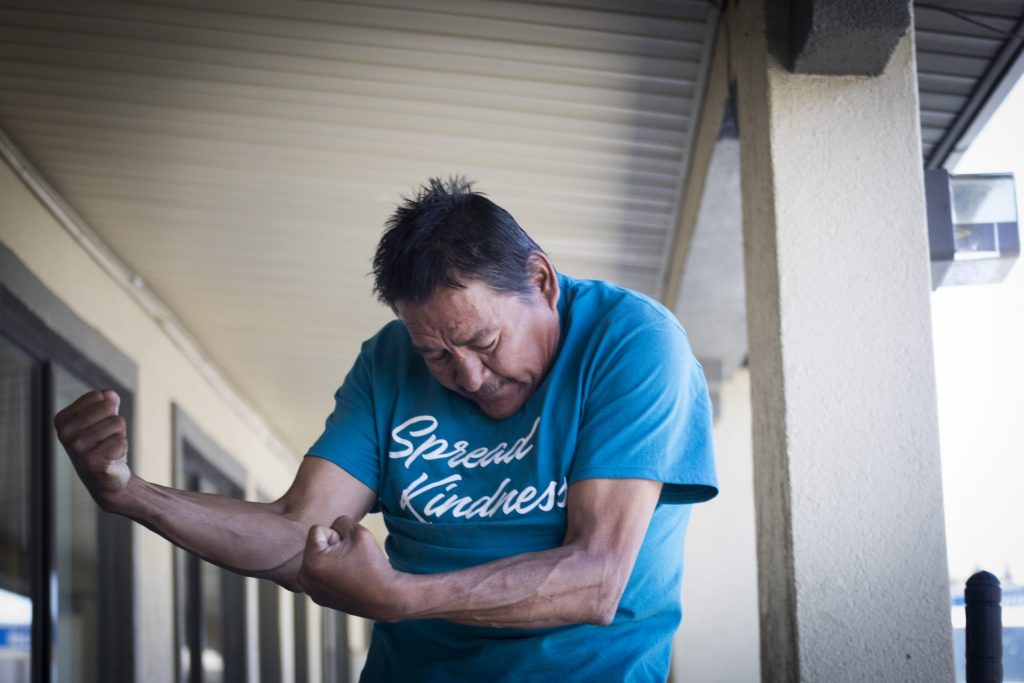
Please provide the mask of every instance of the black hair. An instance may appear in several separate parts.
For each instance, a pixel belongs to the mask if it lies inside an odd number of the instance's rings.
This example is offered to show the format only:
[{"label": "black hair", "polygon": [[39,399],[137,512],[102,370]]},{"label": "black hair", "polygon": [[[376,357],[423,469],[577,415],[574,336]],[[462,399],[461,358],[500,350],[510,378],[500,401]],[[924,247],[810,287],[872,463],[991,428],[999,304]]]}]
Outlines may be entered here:
[{"label": "black hair", "polygon": [[399,301],[417,305],[425,303],[439,286],[464,289],[469,281],[480,281],[495,291],[526,296],[532,289],[530,257],[533,252],[544,252],[507,211],[472,189],[473,183],[460,176],[445,179],[431,177],[412,198],[406,196],[387,222],[373,259],[374,291],[382,302],[394,309]]}]

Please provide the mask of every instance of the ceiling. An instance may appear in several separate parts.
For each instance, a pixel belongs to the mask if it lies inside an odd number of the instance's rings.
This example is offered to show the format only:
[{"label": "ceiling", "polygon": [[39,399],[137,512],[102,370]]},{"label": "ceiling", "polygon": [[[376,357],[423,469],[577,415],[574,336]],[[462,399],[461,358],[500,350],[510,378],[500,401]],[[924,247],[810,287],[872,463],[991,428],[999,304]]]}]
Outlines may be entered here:
[{"label": "ceiling", "polygon": [[130,269],[172,310],[238,391],[267,419],[295,453],[305,452],[332,406],[332,395],[365,338],[392,316],[371,295],[370,259],[384,222],[398,200],[431,175],[465,174],[520,221],[564,271],[579,276],[606,278],[657,296],[683,181],[689,138],[714,25],[712,6],[702,1],[561,0],[557,3],[468,0],[337,2],[243,0],[174,0],[170,2],[1,1],[0,6],[0,125],[20,151]]},{"label": "ceiling", "polygon": [[[560,270],[577,276],[605,278],[660,297],[716,20],[713,5],[703,0],[463,0],[338,2],[262,0],[70,1],[0,0],[0,126],[27,159],[155,296],[169,307],[231,384],[270,424],[290,450],[300,455],[318,434],[336,389],[362,342],[392,315],[371,297],[370,258],[381,228],[397,200],[430,176],[464,174],[512,213],[549,253]],[[949,130],[1006,38],[935,10],[917,10],[923,136],[932,146]],[[932,3],[967,7],[972,13],[1012,31],[1022,2]],[[736,238],[699,225],[695,245]],[[715,353],[713,336],[700,354]]]},{"label": "ceiling", "polygon": [[1024,33],[1024,0],[934,0],[913,3],[923,154],[930,166],[937,167],[956,160],[1005,95],[1005,90],[1021,75],[1021,40],[1008,40],[1009,34]]}]

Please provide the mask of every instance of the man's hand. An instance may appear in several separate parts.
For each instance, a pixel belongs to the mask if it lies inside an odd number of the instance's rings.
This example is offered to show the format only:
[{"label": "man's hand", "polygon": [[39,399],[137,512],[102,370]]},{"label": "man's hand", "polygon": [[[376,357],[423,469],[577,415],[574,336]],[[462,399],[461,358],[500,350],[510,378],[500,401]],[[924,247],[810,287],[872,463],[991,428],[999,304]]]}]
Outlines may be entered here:
[{"label": "man's hand", "polygon": [[125,419],[118,414],[120,398],[115,391],[92,391],[83,395],[56,415],[54,421],[58,437],[68,454],[79,476],[96,502],[105,510],[112,511],[118,498],[127,488],[132,476],[127,463],[127,427]]},{"label": "man's hand", "polygon": [[392,568],[370,532],[346,515],[336,519],[330,528],[315,526],[310,528],[298,577],[298,584],[317,604],[379,621],[393,621],[403,616],[399,587],[403,575]]}]

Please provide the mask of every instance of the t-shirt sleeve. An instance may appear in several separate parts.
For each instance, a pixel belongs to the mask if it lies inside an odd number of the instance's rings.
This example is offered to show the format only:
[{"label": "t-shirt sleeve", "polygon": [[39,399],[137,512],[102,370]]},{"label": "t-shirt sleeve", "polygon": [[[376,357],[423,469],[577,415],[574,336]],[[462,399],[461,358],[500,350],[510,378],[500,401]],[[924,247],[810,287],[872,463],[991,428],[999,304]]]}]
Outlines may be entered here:
[{"label": "t-shirt sleeve", "polygon": [[369,353],[365,346],[340,387],[335,394],[335,408],[328,418],[323,432],[307,452],[307,457],[318,457],[336,464],[368,487],[380,493],[380,470],[374,414],[373,394]]},{"label": "t-shirt sleeve", "polygon": [[596,362],[582,416],[577,448],[570,471],[569,482],[593,478],[633,478],[657,480],[664,483],[660,501],[670,503],[694,503],[708,500],[718,493],[712,446],[712,411],[703,370],[693,355],[683,330],[671,320],[642,325],[608,346]]}]

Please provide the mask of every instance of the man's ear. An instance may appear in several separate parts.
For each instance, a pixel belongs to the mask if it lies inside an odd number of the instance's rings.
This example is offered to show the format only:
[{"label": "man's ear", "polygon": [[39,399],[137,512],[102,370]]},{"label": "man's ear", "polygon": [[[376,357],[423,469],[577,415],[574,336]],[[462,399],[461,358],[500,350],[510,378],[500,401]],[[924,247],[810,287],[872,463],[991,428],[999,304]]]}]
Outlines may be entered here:
[{"label": "man's ear", "polygon": [[543,252],[533,251],[528,258],[528,267],[530,269],[533,285],[550,309],[556,310],[560,292],[557,273],[549,258]]}]

